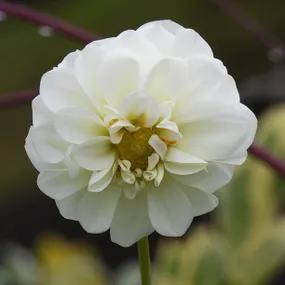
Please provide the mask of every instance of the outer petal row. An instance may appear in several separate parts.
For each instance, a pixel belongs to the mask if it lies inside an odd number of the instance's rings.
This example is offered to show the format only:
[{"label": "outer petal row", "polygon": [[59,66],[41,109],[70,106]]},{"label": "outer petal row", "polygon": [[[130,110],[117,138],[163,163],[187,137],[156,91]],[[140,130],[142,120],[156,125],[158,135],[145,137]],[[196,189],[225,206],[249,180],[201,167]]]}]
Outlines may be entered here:
[{"label": "outer petal row", "polygon": [[94,112],[90,112],[90,111],[86,109],[73,107],[73,108],[64,109],[56,113],[55,116],[54,121],[56,129],[61,136],[67,141],[76,144],[80,144],[90,140],[97,136],[106,136],[108,133],[107,129],[104,127],[103,123]]},{"label": "outer petal row", "polygon": [[181,236],[187,231],[192,221],[194,216],[198,216],[204,214],[213,210],[218,204],[217,198],[213,195],[200,190],[183,185],[176,181],[171,176],[166,176],[161,185],[161,188],[153,188],[148,194],[148,204],[149,216],[152,224],[156,231],[161,234],[167,236]]},{"label": "outer petal row", "polygon": [[156,21],[148,23],[140,27],[137,31],[145,37],[152,43],[153,43],[162,54],[180,57],[182,58],[199,55],[205,55],[210,57],[214,56],[210,47],[202,37],[195,31],[190,29],[186,29],[180,25],[170,20],[164,20],[162,21]]},{"label": "outer petal row", "polygon": [[241,104],[230,105],[224,104],[219,104],[216,102],[208,102],[206,103],[193,105],[189,104],[188,111],[188,115],[184,117],[185,121],[180,123],[179,128],[184,137],[177,143],[177,148],[208,161],[217,161],[232,164],[241,164],[246,158],[248,148],[252,142],[256,131],[257,123],[255,116],[248,108]]},{"label": "outer petal row", "polygon": [[82,168],[93,171],[100,171],[110,167],[114,163],[115,157],[115,153],[108,137],[96,137],[94,139],[82,144],[73,147],[72,155],[77,162]]},{"label": "outer petal row", "polygon": [[161,183],[161,187],[152,189],[148,194],[148,198],[149,214],[151,222],[156,231],[161,234],[167,236],[180,236],[184,234],[190,225],[192,221],[194,216],[194,212],[193,207],[191,203],[184,192],[179,189],[176,184],[172,180],[165,177]]},{"label": "outer petal row", "polygon": [[199,189],[208,193],[213,193],[228,183],[231,179],[233,175],[234,167],[233,165],[229,165],[221,163],[213,162],[209,162],[207,166],[204,170],[200,171],[191,175],[173,175],[173,179],[174,179],[178,182],[183,184],[191,188],[192,187]]},{"label": "outer petal row", "polygon": [[122,246],[126,247],[132,245],[144,236],[151,234],[154,230],[153,226],[151,225],[148,213],[146,194],[145,192],[141,192],[132,200],[126,198],[122,193],[119,185],[113,184],[100,193],[95,193],[84,191],[80,191],[68,197],[56,202],[60,212],[66,219],[78,220],[84,229],[90,233],[101,233],[107,231],[110,227],[110,232],[112,241]]},{"label": "outer petal row", "polygon": [[54,112],[64,108],[73,107],[82,107],[89,108],[92,106],[88,98],[84,93],[73,73],[60,68],[56,68],[44,74],[41,80],[40,89],[40,95],[47,107]]},{"label": "outer petal row", "polygon": [[84,188],[88,184],[90,173],[85,171],[81,171],[77,176],[73,178],[69,175],[68,171],[63,169],[64,170],[50,170],[44,171],[39,174],[37,183],[42,192],[54,199],[62,199],[67,197]]},{"label": "outer petal row", "polygon": [[218,203],[216,197],[212,195],[196,189],[187,187],[168,177],[162,188],[153,188],[148,193],[145,191],[140,192],[134,199],[128,199],[122,193],[119,185],[114,184],[103,191],[99,193],[80,191],[66,198],[57,201],[57,205],[62,215],[69,219],[78,220],[87,232],[94,233],[102,233],[110,228],[111,240],[120,245],[126,247],[131,245],[144,236],[151,234],[155,230],[161,234],[168,236],[182,236],[188,228],[192,221],[194,216],[200,215],[208,212],[214,209]]},{"label": "outer petal row", "polygon": [[90,233],[100,233],[104,232],[109,229],[113,219],[118,200],[120,195],[120,191],[116,185],[112,185],[103,191],[99,193],[95,193],[87,192],[79,202],[78,211],[78,218],[80,223],[85,230]]}]

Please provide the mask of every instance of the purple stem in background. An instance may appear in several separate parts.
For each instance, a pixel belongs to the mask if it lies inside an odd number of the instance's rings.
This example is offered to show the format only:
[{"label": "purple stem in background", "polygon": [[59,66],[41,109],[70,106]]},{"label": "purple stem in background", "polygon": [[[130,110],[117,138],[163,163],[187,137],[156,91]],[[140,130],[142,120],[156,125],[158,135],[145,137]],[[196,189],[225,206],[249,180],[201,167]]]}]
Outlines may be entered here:
[{"label": "purple stem in background", "polygon": [[269,151],[266,148],[256,145],[254,142],[250,148],[249,147],[249,152],[258,159],[266,163],[267,164],[280,175],[284,178],[285,178],[285,161],[283,161],[279,159]]},{"label": "purple stem in background", "polygon": [[[80,41],[81,43],[86,44],[98,38],[95,35],[78,27],[72,25],[64,21],[55,18],[20,4],[9,3],[5,1],[0,1],[0,10],[10,15],[14,16],[41,26],[48,26],[56,32],[61,33],[63,36]],[[278,46],[284,47],[284,44],[267,30],[250,17],[243,12],[238,5],[230,0],[211,0],[219,6],[230,15],[242,26],[264,44],[265,46],[270,48]],[[250,148],[249,151],[253,156],[266,163],[274,170],[283,177],[285,177],[285,162],[277,158],[263,147],[259,146],[254,143]],[[38,90],[31,90],[29,91],[22,91],[17,93],[4,96],[0,96],[0,108],[11,107],[17,106],[31,101],[38,94]]]},{"label": "purple stem in background", "polygon": [[4,1],[0,1],[0,11],[6,12],[5,13],[35,24],[41,26],[47,26],[51,28],[56,32],[60,33],[67,38],[74,39],[84,44],[87,44],[97,39],[97,36],[90,32],[61,20],[55,18],[21,4],[12,3]]},{"label": "purple stem in background", "polygon": [[258,40],[266,47],[270,49],[273,48],[280,48],[285,49],[285,44],[268,29],[262,25],[243,10],[237,2],[232,0],[210,0],[218,6],[227,14],[234,20],[254,37]]},{"label": "purple stem in background", "polygon": [[38,95],[38,91],[36,90],[26,90],[28,91],[23,91],[17,92],[2,96],[0,96],[0,109],[3,109],[7,107],[13,107],[24,104],[29,102],[35,97]]}]

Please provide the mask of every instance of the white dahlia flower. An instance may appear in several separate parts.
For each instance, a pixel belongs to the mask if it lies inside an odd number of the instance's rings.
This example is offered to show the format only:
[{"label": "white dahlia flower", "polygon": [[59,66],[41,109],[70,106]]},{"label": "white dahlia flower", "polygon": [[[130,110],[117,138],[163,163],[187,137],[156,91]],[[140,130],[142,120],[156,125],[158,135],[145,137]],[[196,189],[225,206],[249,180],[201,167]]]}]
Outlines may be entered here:
[{"label": "white dahlia flower", "polygon": [[115,37],[92,42],[83,49],[67,55],[57,67],[43,75],[40,86],[40,95],[33,100],[33,124],[27,137],[25,147],[29,157],[39,173],[38,185],[42,192],[54,199],[63,217],[78,221],[88,233],[101,233],[110,229],[112,241],[122,246],[129,246],[155,231],[165,236],[181,236],[186,232],[194,217],[209,212],[217,206],[218,200],[212,193],[230,181],[234,167],[244,162],[255,134],[257,122],[253,113],[241,103],[235,82],[221,62],[213,57],[212,48],[194,31],[183,27],[171,21],[158,21],[145,24],[135,31],[128,30]]}]

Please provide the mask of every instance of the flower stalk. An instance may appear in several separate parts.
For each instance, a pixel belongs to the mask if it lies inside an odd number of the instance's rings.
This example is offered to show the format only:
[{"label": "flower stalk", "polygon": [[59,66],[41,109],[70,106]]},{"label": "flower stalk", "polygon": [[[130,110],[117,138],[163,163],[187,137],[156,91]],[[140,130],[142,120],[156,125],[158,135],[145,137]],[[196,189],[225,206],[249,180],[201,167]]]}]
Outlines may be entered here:
[{"label": "flower stalk", "polygon": [[147,235],[146,237],[145,237],[138,241],[137,245],[138,247],[138,253],[140,270],[141,278],[141,284],[144,285],[151,285],[151,265],[149,249],[149,243]]}]

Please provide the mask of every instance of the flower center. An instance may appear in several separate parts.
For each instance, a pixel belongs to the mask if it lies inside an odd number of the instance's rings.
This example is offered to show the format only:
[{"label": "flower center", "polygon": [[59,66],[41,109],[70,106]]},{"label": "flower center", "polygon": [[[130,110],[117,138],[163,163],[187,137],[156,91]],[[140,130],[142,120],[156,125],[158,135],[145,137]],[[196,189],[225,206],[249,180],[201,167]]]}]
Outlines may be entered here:
[{"label": "flower center", "polygon": [[131,170],[140,169],[145,170],[148,165],[148,157],[153,153],[153,149],[148,142],[153,133],[152,128],[147,128],[141,127],[140,129],[134,132],[125,132],[121,141],[117,146],[118,152],[121,160],[129,160],[131,163]]}]

